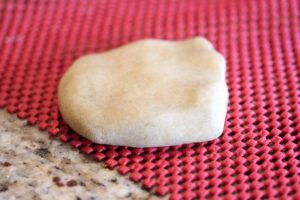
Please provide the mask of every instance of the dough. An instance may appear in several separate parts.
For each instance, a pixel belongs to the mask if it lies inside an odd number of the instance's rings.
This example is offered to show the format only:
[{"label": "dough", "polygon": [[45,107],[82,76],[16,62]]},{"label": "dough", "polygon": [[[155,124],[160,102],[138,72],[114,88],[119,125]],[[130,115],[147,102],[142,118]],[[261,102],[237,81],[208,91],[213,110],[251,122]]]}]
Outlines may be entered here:
[{"label": "dough", "polygon": [[220,136],[223,130],[228,98],[228,92],[225,80],[225,58],[215,50],[210,42],[203,38],[197,38],[180,41],[166,41],[154,39],[148,39],[135,42],[104,53],[83,56],[73,63],[60,81],[58,93],[59,106],[62,117],[73,130],[92,141],[102,144],[121,145],[136,147],[145,147],[175,145],[179,144],[212,140]]}]

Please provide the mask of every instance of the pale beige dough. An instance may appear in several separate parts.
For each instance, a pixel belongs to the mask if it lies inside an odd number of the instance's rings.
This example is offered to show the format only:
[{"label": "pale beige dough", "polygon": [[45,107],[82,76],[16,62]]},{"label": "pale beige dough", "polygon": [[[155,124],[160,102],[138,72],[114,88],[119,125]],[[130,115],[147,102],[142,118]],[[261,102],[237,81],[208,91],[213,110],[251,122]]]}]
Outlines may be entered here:
[{"label": "pale beige dough", "polygon": [[228,98],[228,92],[225,80],[225,58],[215,50],[209,41],[201,37],[175,42],[152,39],[141,40],[103,53],[84,56],[75,61],[60,81],[58,94],[59,106],[61,114],[70,127],[83,136],[97,143],[138,147],[146,147],[171,145],[212,140],[220,136],[223,130]]}]

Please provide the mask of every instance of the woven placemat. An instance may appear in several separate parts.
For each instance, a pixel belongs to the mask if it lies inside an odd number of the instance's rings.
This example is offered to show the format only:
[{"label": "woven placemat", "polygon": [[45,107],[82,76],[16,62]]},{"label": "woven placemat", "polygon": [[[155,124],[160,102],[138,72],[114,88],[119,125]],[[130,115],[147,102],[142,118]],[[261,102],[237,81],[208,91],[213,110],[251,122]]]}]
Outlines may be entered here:
[{"label": "woven placemat", "polygon": [[[0,1],[0,107],[11,113],[16,113],[19,118],[27,120],[29,124],[36,125],[42,130],[47,130],[50,134],[105,163],[110,168],[114,168],[122,174],[129,174],[130,179],[136,182],[140,182],[142,187],[161,195],[170,194],[170,199],[208,199],[212,198],[237,199],[300,199],[300,15],[300,2],[296,0],[209,0],[198,1],[156,0],[143,1],[135,0],[104,0],[100,1],[86,0],[54,0],[48,1],[26,0]],[[57,87],[59,79],[75,59],[84,54],[95,52],[102,52],[142,38],[159,38],[173,40],[178,40],[200,35],[208,38],[227,59],[227,82],[229,87],[230,99],[224,133],[220,138],[210,142],[158,148],[130,148],[95,144],[81,137],[68,128],[61,118],[57,104]]]}]

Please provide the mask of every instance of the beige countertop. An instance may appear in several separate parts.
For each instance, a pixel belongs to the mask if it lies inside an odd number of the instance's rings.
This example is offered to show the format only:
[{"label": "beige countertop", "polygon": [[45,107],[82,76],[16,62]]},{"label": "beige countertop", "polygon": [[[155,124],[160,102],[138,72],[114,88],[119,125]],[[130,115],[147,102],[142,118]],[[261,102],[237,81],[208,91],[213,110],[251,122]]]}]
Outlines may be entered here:
[{"label": "beige countertop", "polygon": [[119,175],[116,171],[112,171],[108,169],[101,163],[73,149],[68,145],[56,139],[51,138],[46,132],[39,131],[36,127],[28,126],[26,121],[19,120],[16,116],[8,114],[5,110],[0,110],[0,199],[12,200],[15,199],[30,199],[34,200],[43,199],[62,199],[66,200],[70,199],[79,200],[83,200],[88,199],[92,200],[103,199],[107,200],[120,199],[159,199],[158,197],[142,189],[136,184],[130,181],[128,177]]}]

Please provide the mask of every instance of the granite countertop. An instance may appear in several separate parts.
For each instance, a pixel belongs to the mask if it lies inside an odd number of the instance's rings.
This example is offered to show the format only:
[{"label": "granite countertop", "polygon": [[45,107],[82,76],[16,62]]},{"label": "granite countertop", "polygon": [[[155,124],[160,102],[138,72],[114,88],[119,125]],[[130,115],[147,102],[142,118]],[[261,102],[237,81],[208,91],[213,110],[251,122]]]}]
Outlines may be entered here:
[{"label": "granite countertop", "polygon": [[106,169],[103,164],[73,149],[68,145],[56,139],[51,138],[46,132],[39,131],[36,127],[28,126],[26,121],[19,120],[16,116],[8,114],[5,110],[0,110],[0,199],[30,199],[34,200],[43,199],[62,199],[66,200],[71,199],[77,200],[84,199],[142,199],[159,199],[158,197],[142,189],[136,184],[132,182],[125,176],[120,176],[117,172]]}]

